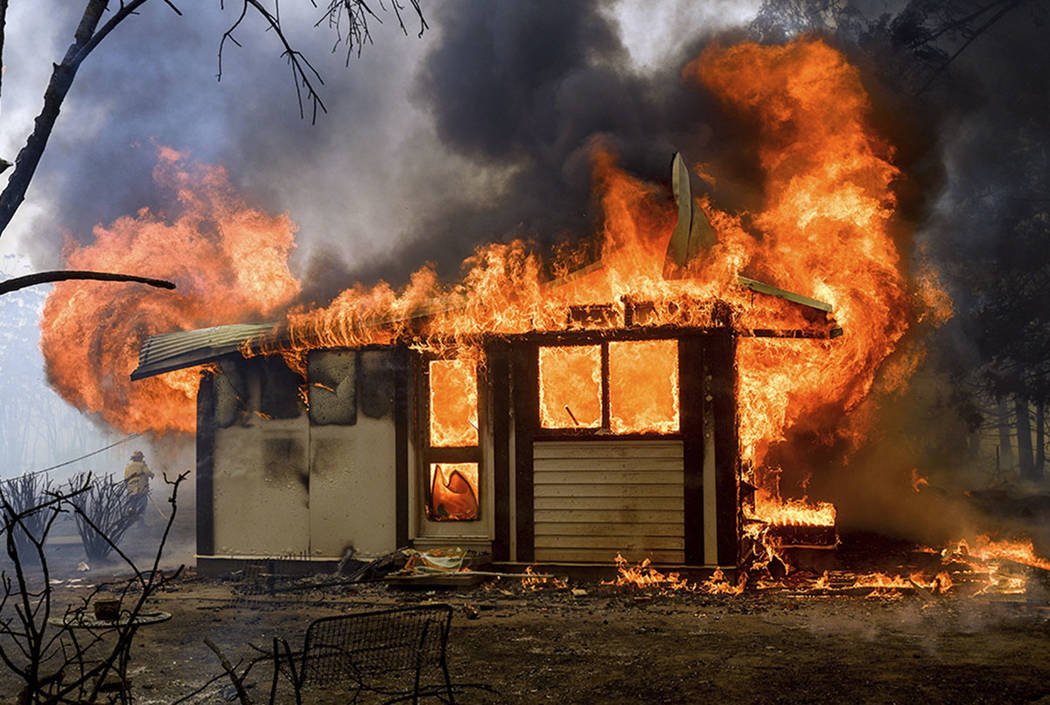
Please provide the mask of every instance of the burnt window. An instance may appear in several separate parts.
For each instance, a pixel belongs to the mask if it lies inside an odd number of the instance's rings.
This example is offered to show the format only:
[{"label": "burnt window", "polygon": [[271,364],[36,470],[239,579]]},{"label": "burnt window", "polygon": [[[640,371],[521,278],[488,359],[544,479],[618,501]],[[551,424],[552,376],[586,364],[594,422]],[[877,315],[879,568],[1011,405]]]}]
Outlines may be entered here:
[{"label": "burnt window", "polygon": [[424,463],[428,470],[425,497],[427,519],[438,521],[466,521],[479,519],[479,422],[477,362],[470,357],[426,359],[424,374],[427,418],[425,425]]},{"label": "burnt window", "polygon": [[602,347],[598,345],[582,346],[562,346],[540,347],[539,352],[539,380],[540,398],[539,402],[541,425],[545,428],[600,428],[602,424]]},{"label": "burnt window", "polygon": [[619,434],[654,433],[666,434],[679,432],[678,346],[675,340],[605,341],[594,345],[539,347],[539,404],[540,424],[543,429],[592,431]]},{"label": "burnt window", "polygon": [[435,359],[428,362],[429,395],[429,444],[434,447],[465,447],[478,445],[478,397],[476,363],[469,359]]}]

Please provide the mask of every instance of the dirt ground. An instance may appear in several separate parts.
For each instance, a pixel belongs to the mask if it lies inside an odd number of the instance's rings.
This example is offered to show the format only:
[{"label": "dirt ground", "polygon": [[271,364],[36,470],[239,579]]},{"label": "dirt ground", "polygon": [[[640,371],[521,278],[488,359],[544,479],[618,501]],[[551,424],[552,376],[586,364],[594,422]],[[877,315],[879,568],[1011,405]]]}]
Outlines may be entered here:
[{"label": "dirt ground", "polygon": [[[943,596],[925,590],[813,589],[812,578],[806,588],[749,589],[740,595],[715,595],[602,584],[601,579],[526,586],[520,579],[493,579],[474,587],[445,590],[406,590],[381,583],[351,584],[337,574],[249,581],[235,577],[201,578],[191,567],[152,598],[146,609],[171,612],[172,620],[141,628],[135,640],[129,672],[137,705],[172,705],[223,673],[218,660],[202,640],[209,637],[234,663],[254,656],[249,643],[268,648],[275,634],[299,645],[311,619],[354,611],[431,602],[447,602],[455,608],[447,654],[454,683],[485,684],[498,692],[467,688],[456,692],[457,703],[528,705],[544,702],[613,705],[671,703],[924,703],[1050,704],[1050,580],[1040,571],[1026,594],[975,594],[973,586],[958,584]],[[78,570],[83,553],[75,539],[56,540],[50,560],[56,603],[80,601],[92,588],[127,572],[117,561]],[[873,570],[872,555],[883,555],[885,572],[937,556],[908,554],[906,545],[866,537],[845,541],[836,553],[839,571],[824,583],[849,585],[853,569]],[[188,513],[168,546],[162,568],[192,562],[192,513]],[[127,548],[141,565],[156,546],[161,524],[137,528]],[[220,679],[183,703],[237,702],[228,680]],[[257,705],[268,702],[271,673],[264,664],[251,672],[248,691]],[[15,703],[18,684],[0,668],[0,704]],[[305,703],[346,703],[345,692],[307,692]],[[293,702],[286,688],[281,701]]]},{"label": "dirt ground", "polygon": [[[357,610],[430,601],[448,602],[455,610],[449,646],[449,664],[454,682],[488,684],[499,693],[467,688],[456,695],[461,703],[702,703],[1050,703],[1050,604],[1020,598],[951,596],[933,597],[916,592],[871,596],[866,589],[832,596],[787,590],[748,591],[738,596],[687,594],[604,585],[597,581],[528,591],[519,580],[496,580],[474,588],[442,591],[408,591],[377,584],[323,586],[338,577],[326,575],[278,583],[275,595],[259,594],[230,580],[202,579],[190,571],[154,598],[150,607],[173,613],[170,622],[142,628],[135,642],[130,670],[137,704],[173,704],[221,672],[217,658],[202,642],[208,636],[234,661],[252,656],[248,642],[267,647],[275,633],[297,643],[311,619]],[[187,702],[219,703],[233,700],[233,690],[222,680]],[[248,681],[255,702],[267,702],[270,675],[261,670]],[[77,582],[56,584],[56,597],[73,600],[93,578],[90,571]],[[310,693],[304,702],[346,702],[334,693]],[[12,703],[13,687],[6,677],[0,684]]]}]

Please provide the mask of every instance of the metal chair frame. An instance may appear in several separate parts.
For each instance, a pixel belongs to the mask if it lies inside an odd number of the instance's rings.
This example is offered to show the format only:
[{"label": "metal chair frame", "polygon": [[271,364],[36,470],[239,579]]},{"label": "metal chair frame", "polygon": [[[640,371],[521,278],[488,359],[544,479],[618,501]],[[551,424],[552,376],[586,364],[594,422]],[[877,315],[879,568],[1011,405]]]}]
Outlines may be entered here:
[{"label": "metal chair frame", "polygon": [[[350,681],[357,686],[352,703],[356,701],[363,690],[394,697],[384,702],[391,703],[410,700],[417,704],[421,697],[437,697],[454,705],[453,688],[447,665],[446,651],[453,608],[445,603],[363,612],[317,619],[308,626],[301,655],[291,655],[291,667],[295,669],[294,680],[301,688]],[[392,688],[377,682],[386,677],[396,677],[409,672],[413,677],[412,688]],[[443,684],[423,685],[421,681],[424,669],[430,666],[440,668]]]}]

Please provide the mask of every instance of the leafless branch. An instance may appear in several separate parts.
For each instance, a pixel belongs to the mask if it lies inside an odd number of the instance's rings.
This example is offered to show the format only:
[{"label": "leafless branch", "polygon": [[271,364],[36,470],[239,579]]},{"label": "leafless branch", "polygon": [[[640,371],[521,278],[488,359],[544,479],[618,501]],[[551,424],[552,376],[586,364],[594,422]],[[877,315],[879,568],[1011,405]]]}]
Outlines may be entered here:
[{"label": "leafless branch", "polygon": [[237,674],[235,668],[215,643],[210,639],[205,637],[203,641],[208,648],[214,652],[219,660],[220,664],[232,683],[236,691],[238,698],[242,705],[252,705],[253,702],[244,687],[242,677]]},{"label": "leafless branch", "polygon": [[169,281],[133,275],[75,270],[65,270],[63,271],[52,271],[36,273],[6,280],[0,283],[0,295],[6,294],[27,287],[47,283],[70,280],[87,280],[142,283],[154,287],[166,289],[175,289],[176,285]]},{"label": "leafless branch", "polygon": [[[380,16],[363,0],[329,0],[327,8],[315,26],[325,23],[336,32],[337,37],[334,49],[343,43],[346,47],[346,64],[355,52],[359,57],[365,44],[372,44],[372,39],[369,24],[370,18],[382,24]],[[425,30],[429,28],[418,0],[409,0],[409,4],[414,11],[419,23],[418,37],[422,37]],[[403,33],[408,33],[403,13],[407,8],[398,0],[391,0],[391,5]],[[379,0],[380,10],[387,11],[383,1]]]},{"label": "leafless branch", "polygon": [[304,106],[304,98],[312,104],[312,115],[311,122],[316,122],[318,108],[322,112],[327,113],[327,109],[317,91],[315,86],[325,84],[319,73],[304,55],[292,47],[284,31],[278,15],[272,12],[259,0],[242,0],[241,12],[232,25],[224,32],[219,49],[219,68],[218,79],[222,78],[222,63],[225,44],[228,41],[240,46],[233,34],[244,21],[250,9],[254,10],[275,34],[283,48],[281,56],[287,60],[291,69],[296,90],[300,117],[305,117]]},{"label": "leafless branch", "polygon": [[[945,61],[936,69],[919,89],[915,95],[920,95],[930,88],[939,76],[979,37],[1010,12],[1022,4],[1026,0],[1017,0],[1008,3],[985,22],[976,28],[967,32],[968,36],[965,42]],[[974,17],[979,16],[975,13]]]}]

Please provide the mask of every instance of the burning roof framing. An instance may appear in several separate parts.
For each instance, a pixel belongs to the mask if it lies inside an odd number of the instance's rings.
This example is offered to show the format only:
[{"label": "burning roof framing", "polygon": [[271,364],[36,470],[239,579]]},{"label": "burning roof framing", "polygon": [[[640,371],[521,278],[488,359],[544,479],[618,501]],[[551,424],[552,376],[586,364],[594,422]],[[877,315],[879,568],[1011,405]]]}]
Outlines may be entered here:
[{"label": "burning roof framing", "polygon": [[[210,362],[242,349],[246,354],[279,354],[293,351],[298,347],[287,327],[279,323],[235,324],[190,331],[180,331],[150,336],[141,346],[138,365],[131,375],[132,381]],[[745,277],[738,276],[740,285],[755,292],[780,298],[826,315],[805,315],[811,326],[791,328],[746,328],[737,331],[739,335],[759,337],[812,338],[833,338],[842,334],[842,329],[831,317],[832,305]],[[625,295],[618,306],[612,303],[568,307],[565,330],[585,326],[587,317],[597,315],[609,328],[642,329],[654,314],[656,303],[648,301],[635,301]],[[401,335],[389,337],[388,342],[404,342],[410,345],[426,345],[427,336],[421,332],[427,320],[437,313],[452,310],[463,303],[446,300],[413,311],[397,322],[392,319],[375,323],[377,329],[387,326],[402,329]],[[713,328],[732,326],[732,313],[724,303],[717,302],[712,305]],[[692,328],[701,331],[704,327],[664,324],[647,328],[655,332]],[[483,342],[487,338],[505,335],[497,333],[480,333],[466,339]],[[558,331],[537,331],[528,335],[540,336],[557,335]]]}]

